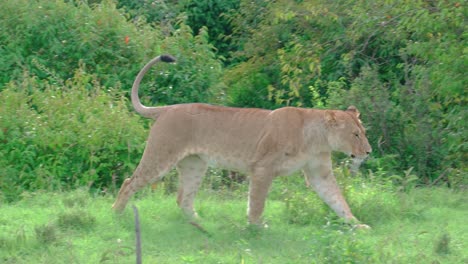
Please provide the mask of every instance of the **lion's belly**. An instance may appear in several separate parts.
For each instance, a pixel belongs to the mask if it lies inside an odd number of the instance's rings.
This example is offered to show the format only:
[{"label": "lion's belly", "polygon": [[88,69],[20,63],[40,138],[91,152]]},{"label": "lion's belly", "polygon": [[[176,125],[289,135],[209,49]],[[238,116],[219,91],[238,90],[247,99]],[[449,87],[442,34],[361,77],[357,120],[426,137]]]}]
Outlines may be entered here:
[{"label": "lion's belly", "polygon": [[[212,155],[204,154],[199,154],[200,158],[202,158],[211,167],[221,168],[245,173],[249,173],[254,168],[250,167],[256,162],[240,154],[238,155],[232,152],[230,156],[217,154],[210,154]],[[308,161],[308,156],[305,154],[299,154],[293,157],[289,156],[283,156],[282,158],[278,158],[273,162],[269,163],[268,167],[271,169],[271,173],[277,176],[283,175],[284,176],[289,175],[302,169]]]},{"label": "lion's belly", "polygon": [[248,165],[249,167],[248,161],[244,160],[240,156],[236,156],[228,157],[220,155],[213,155],[201,154],[200,157],[201,158],[206,162],[207,162],[210,167],[214,167],[241,172],[248,172]]}]

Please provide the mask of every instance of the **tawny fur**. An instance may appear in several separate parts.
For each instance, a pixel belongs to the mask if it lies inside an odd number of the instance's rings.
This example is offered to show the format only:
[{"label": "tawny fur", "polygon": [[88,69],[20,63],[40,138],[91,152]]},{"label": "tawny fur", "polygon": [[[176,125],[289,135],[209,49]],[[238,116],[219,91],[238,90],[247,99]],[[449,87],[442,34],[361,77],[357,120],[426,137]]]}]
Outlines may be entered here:
[{"label": "tawny fur", "polygon": [[364,129],[359,118],[358,110],[351,106],[346,111],[336,110],[322,110],[290,107],[286,107],[275,110],[224,107],[198,103],[173,105],[161,107],[146,107],[141,104],[138,95],[138,90],[141,80],[149,68],[159,61],[170,62],[175,61],[170,55],[154,57],[139,73],[132,88],[132,102],[137,112],[144,116],[157,120],[151,128],[146,148],[139,164],[132,177],[124,181],[113,207],[117,211],[122,211],[133,194],[145,186],[161,179],[171,168],[176,167],[179,173],[180,186],[177,203],[189,217],[197,217],[193,205],[194,199],[208,166],[215,166],[246,173],[250,176],[248,211],[248,219],[250,224],[260,224],[267,194],[273,179],[281,175],[288,175],[299,170],[303,171],[308,185],[312,187],[325,202],[341,217],[350,222],[357,222],[339,189],[332,171],[331,152],[338,151],[349,155],[359,161],[364,160],[371,151]]}]

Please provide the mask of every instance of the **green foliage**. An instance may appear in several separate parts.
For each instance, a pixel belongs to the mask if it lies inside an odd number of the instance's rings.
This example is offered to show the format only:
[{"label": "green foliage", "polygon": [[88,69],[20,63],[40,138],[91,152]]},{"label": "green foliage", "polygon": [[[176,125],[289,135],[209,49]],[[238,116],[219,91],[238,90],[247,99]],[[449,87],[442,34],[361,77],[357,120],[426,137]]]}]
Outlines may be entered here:
[{"label": "green foliage", "polygon": [[235,50],[236,47],[232,44],[232,39],[227,36],[232,35],[232,26],[230,22],[230,17],[238,11],[240,1],[238,0],[233,1],[219,0],[185,0],[179,2],[180,9],[186,14],[187,18],[186,23],[196,32],[205,29],[208,33],[208,39],[214,46],[218,55],[223,58],[229,57],[230,53]]},{"label": "green foliage", "polygon": [[38,1],[12,1],[6,0],[2,5],[0,24],[3,29],[1,34],[0,41],[3,51],[8,56],[2,56],[0,84],[4,84],[12,80],[18,79],[26,70],[42,79],[49,79],[53,82],[70,78],[80,62],[85,66],[87,71],[97,73],[102,84],[113,86],[119,82],[123,82],[125,86],[129,86],[138,68],[138,64],[146,54],[154,54],[154,50],[146,47],[157,47],[159,36],[154,32],[147,32],[144,39],[139,30],[149,31],[149,27],[143,25],[139,28],[132,24],[127,22],[125,16],[117,10],[111,1],[105,1],[100,5],[92,7],[81,3],[76,5],[69,2],[36,0]]},{"label": "green foliage", "polygon": [[405,171],[403,176],[393,175],[388,178],[391,179],[395,181],[399,191],[408,192],[412,190],[415,186],[416,181],[419,180],[417,176],[411,173],[413,169],[414,168],[411,168]]},{"label": "green foliage", "polygon": [[73,78],[65,82],[63,86],[44,84],[33,77],[25,77],[22,82],[11,83],[0,94],[0,100],[5,103],[0,108],[0,117],[3,131],[0,146],[0,185],[5,200],[15,200],[23,190],[48,190],[67,189],[79,186],[86,186],[95,188],[114,187],[135,168],[142,152],[146,135],[145,130],[137,117],[128,112],[126,99],[117,90],[107,90],[99,85],[95,78],[78,69]]},{"label": "green foliage", "polygon": [[[230,83],[227,89],[228,98],[228,102],[231,106],[244,107],[274,108],[275,104],[269,100],[268,89],[268,75],[255,69],[255,64],[246,66],[246,64],[242,65],[251,68],[253,72],[243,73],[241,69],[236,68],[231,70],[231,75],[225,78],[226,83]],[[256,90],[252,88],[256,86]]]},{"label": "green foliage", "polygon": [[222,85],[219,84],[222,71],[222,64],[216,58],[212,45],[208,43],[208,33],[206,28],[200,29],[199,35],[193,35],[190,27],[181,22],[171,38],[166,38],[163,42],[162,46],[167,48],[167,53],[173,54],[177,59],[177,64],[164,65],[165,71],[159,70],[157,75],[152,79],[145,81],[149,87],[145,91],[144,84],[141,95],[149,95],[152,104],[171,104],[193,102],[224,102],[224,97],[222,91]]},{"label": "green foliage", "polygon": [[[159,103],[177,103],[189,101],[206,101],[217,99],[218,94],[209,89],[216,85],[220,77],[221,63],[215,57],[212,45],[208,43],[207,29],[201,28],[199,34],[193,36],[191,28],[184,24],[184,19],[177,20],[177,29],[173,29],[170,25],[162,24],[151,26],[143,20],[128,21],[126,14],[116,8],[112,1],[103,1],[98,4],[88,5],[80,1],[67,2],[38,0],[34,1],[8,1],[2,4],[0,25],[4,30],[0,34],[0,45],[4,54],[0,59],[0,86],[12,80],[20,79],[25,70],[42,80],[46,79],[53,84],[71,78],[79,64],[87,72],[91,72],[96,75],[96,80],[107,87],[123,87],[127,90],[131,85],[135,76],[145,62],[151,58],[162,53],[169,53],[180,59],[174,71],[168,72],[161,72],[145,83],[142,87],[150,86],[153,100]],[[156,89],[155,81],[168,89]]]},{"label": "green foliage", "polygon": [[117,0],[117,7],[125,10],[125,12],[135,20],[144,19],[149,23],[153,23],[171,25],[173,21],[176,17],[180,10],[176,6],[178,1],[168,0],[141,0],[137,1],[131,0]]}]

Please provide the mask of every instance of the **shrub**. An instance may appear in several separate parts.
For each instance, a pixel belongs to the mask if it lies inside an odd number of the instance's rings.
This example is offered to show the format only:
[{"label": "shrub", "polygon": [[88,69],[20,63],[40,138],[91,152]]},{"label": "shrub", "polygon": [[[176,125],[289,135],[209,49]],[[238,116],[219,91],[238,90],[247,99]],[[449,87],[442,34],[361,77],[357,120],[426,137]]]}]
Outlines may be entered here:
[{"label": "shrub", "polygon": [[0,94],[0,100],[5,103],[0,106],[1,133],[0,144],[0,186],[7,201],[15,200],[23,190],[52,190],[67,189],[79,186],[102,188],[117,184],[132,171],[138,163],[143,149],[146,132],[139,118],[128,111],[126,98],[117,89],[107,89],[99,85],[94,77],[78,70],[73,78],[60,85],[43,84],[34,77],[26,76],[22,82],[12,82]]},{"label": "shrub", "polygon": [[48,79],[54,82],[72,77],[77,65],[82,62],[87,71],[97,73],[99,82],[108,86],[114,86],[118,83],[123,83],[125,87],[129,87],[144,58],[159,53],[159,49],[162,38],[158,31],[152,29],[145,23],[134,24],[127,21],[125,15],[119,11],[111,1],[104,1],[97,5],[90,6],[81,1],[77,5],[71,1],[21,0],[17,1],[7,0],[2,2],[2,8],[0,12],[0,26],[3,30],[0,34],[0,43],[3,48],[2,53],[6,55],[0,58],[0,85],[4,84],[21,77],[25,69],[41,79]]},{"label": "shrub", "polygon": [[[87,72],[95,74],[98,83],[107,87],[129,89],[140,68],[151,58],[162,53],[169,53],[177,57],[178,63],[169,71],[160,70],[154,76],[149,73],[141,88],[148,87],[151,101],[165,104],[193,101],[199,102],[213,100],[221,94],[217,90],[221,68],[221,62],[215,58],[214,48],[208,41],[207,28],[201,28],[198,34],[194,35],[190,27],[185,24],[183,16],[175,20],[176,26],[159,23],[148,24],[142,19],[128,20],[125,12],[116,8],[114,1],[106,0],[89,6],[85,1],[5,0],[0,11],[0,51],[4,54],[0,58],[0,91],[5,83],[21,79],[25,70],[40,80],[46,80],[51,83],[60,84],[72,77],[79,64]],[[168,89],[156,89],[155,83],[163,87]]]}]

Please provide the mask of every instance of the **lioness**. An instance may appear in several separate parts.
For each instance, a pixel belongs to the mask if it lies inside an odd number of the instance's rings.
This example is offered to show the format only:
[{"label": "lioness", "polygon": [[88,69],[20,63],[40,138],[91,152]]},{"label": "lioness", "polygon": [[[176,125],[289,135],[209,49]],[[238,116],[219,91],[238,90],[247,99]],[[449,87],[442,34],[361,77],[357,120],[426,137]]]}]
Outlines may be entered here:
[{"label": "lioness", "polygon": [[248,220],[250,224],[260,224],[267,194],[273,179],[277,176],[290,174],[298,170],[303,170],[307,185],[311,186],[318,194],[337,214],[348,222],[358,223],[340,191],[332,171],[331,151],[341,151],[360,161],[366,158],[371,149],[360,121],[358,110],[352,106],[345,111],[335,110],[322,110],[288,107],[272,110],[224,107],[198,103],[182,104],[158,107],[146,107],[141,104],[138,94],[139,85],[143,77],[150,67],[160,61],[167,62],[176,61],[169,55],[162,55],[153,59],[142,68],[135,79],[131,93],[132,104],[137,112],[146,117],[157,119],[151,128],[146,148],[142,158],[132,177],[124,181],[113,206],[116,211],[123,211],[131,195],[146,185],[159,180],[173,167],[178,168],[180,187],[177,201],[179,206],[190,218],[197,216],[192,204],[208,165],[212,165],[249,174],[250,178],[248,209]]}]

